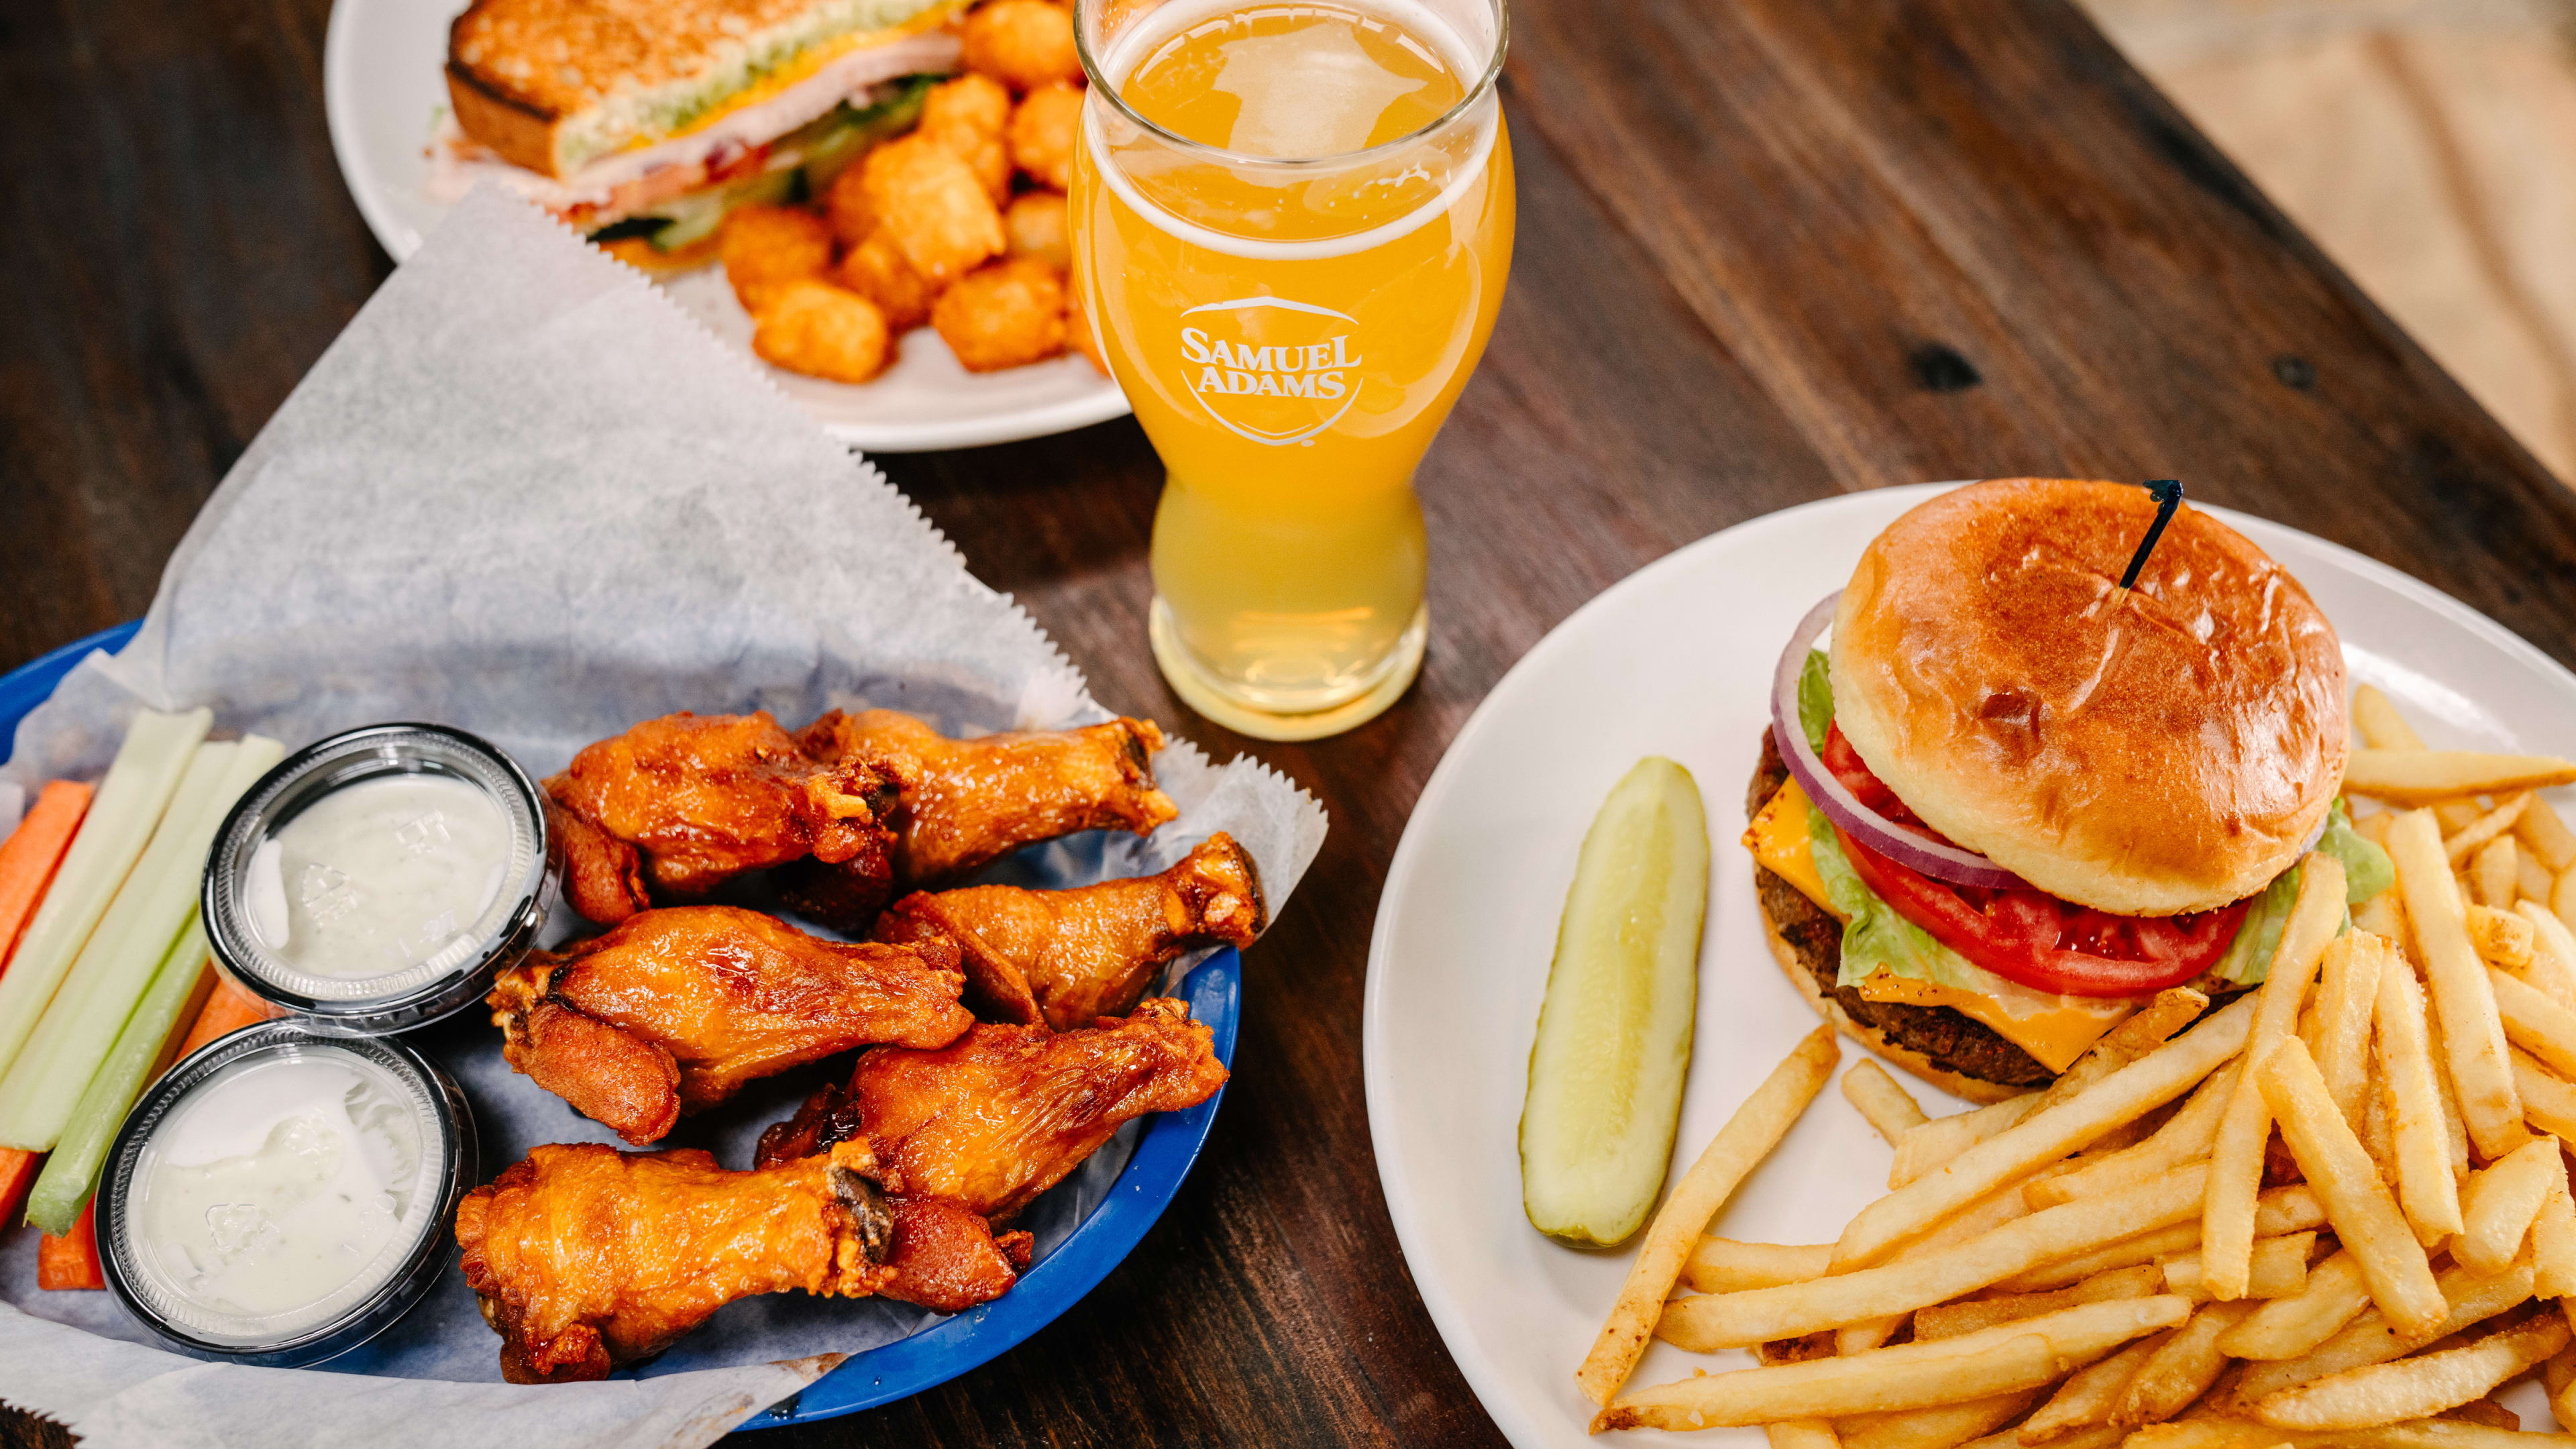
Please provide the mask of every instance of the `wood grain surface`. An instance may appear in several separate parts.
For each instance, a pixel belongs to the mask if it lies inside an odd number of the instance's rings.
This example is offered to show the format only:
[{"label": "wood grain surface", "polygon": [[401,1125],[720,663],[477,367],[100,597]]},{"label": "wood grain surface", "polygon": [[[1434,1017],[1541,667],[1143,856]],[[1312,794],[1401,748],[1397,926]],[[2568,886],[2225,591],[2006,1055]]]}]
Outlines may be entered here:
[{"label": "wood grain surface", "polygon": [[[1420,475],[1433,543],[1431,651],[1418,687],[1384,718],[1311,746],[1253,745],[1189,713],[1160,682],[1143,643],[1156,460],[1131,422],[995,449],[880,460],[993,585],[1016,594],[1086,670],[1105,705],[1158,718],[1221,755],[1243,747],[1292,774],[1331,810],[1332,835],[1292,907],[1247,960],[1245,1025],[1234,1081],[1203,1161],[1142,1247],[1087,1300],[1012,1354],[910,1403],[747,1440],[761,1446],[1497,1444],[1406,1277],[1379,1190],[1363,1103],[1359,1034],[1365,948],[1384,872],[1418,790],[1477,700],[1557,620],[1631,570],[1717,528],[1824,494],[1920,480],[2026,473],[2184,478],[2197,498],[2282,519],[2407,569],[2576,665],[2576,504],[2061,0],[1518,0],[1505,91],[1521,185],[1517,266],[1490,353]],[[140,612],[197,503],[387,270],[332,167],[319,95],[325,0],[5,0],[0,49],[20,115],[0,133],[0,580],[0,668]],[[2,1434],[60,1438],[14,1414]]]}]

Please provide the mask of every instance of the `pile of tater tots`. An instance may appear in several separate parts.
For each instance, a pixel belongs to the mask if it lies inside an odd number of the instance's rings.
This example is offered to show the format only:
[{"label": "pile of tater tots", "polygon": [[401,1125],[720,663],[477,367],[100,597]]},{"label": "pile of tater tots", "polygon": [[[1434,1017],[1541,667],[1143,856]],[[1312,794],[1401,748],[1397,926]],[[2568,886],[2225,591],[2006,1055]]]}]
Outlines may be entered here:
[{"label": "pile of tater tots", "polygon": [[755,324],[753,350],[776,367],[842,382],[865,383],[889,365],[901,334],[927,322],[968,370],[982,373],[1042,361],[1075,346],[1101,365],[1066,278],[1069,261],[1066,192],[1084,92],[1069,6],[1050,0],[989,0],[962,21],[964,72],[930,89],[914,131],[882,143],[842,171],[814,207],[744,207],[727,217],[719,251],[728,281]]}]

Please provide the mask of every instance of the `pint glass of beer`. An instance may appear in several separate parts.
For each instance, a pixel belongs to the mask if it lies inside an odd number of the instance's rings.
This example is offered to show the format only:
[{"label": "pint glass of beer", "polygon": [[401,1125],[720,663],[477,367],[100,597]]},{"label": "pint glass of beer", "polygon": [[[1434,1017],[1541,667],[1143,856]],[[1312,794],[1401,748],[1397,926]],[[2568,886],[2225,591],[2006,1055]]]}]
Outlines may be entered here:
[{"label": "pint glass of beer", "polygon": [[1511,159],[1495,89],[1507,36],[1504,0],[1076,0],[1076,28],[1090,82],[1071,185],[1073,280],[1084,317],[1168,471],[1152,540],[1152,645],[1167,680],[1201,714],[1255,738],[1308,739],[1344,731],[1382,711],[1410,685],[1424,653],[1426,540],[1411,476],[1485,347],[1505,287],[1514,220]]}]

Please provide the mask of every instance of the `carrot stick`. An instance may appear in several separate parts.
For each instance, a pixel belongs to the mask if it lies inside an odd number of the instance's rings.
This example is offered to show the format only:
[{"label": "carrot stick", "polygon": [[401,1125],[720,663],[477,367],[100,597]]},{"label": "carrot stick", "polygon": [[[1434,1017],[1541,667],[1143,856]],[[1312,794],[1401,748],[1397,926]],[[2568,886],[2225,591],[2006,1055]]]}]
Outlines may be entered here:
[{"label": "carrot stick", "polygon": [[15,1214],[43,1159],[43,1155],[18,1149],[0,1148],[0,1222],[4,1222]]},{"label": "carrot stick", "polygon": [[93,1202],[84,1205],[70,1232],[62,1236],[46,1235],[40,1239],[38,1254],[38,1288],[49,1290],[104,1289],[105,1285],[97,1247]]},{"label": "carrot stick", "polygon": [[59,779],[45,785],[15,831],[0,846],[0,970],[4,967],[67,851],[94,793],[92,785]]},{"label": "carrot stick", "polygon": [[183,1058],[214,1039],[237,1029],[271,1019],[278,1012],[262,999],[244,990],[229,977],[219,973],[217,985],[200,1010],[173,1059]]}]

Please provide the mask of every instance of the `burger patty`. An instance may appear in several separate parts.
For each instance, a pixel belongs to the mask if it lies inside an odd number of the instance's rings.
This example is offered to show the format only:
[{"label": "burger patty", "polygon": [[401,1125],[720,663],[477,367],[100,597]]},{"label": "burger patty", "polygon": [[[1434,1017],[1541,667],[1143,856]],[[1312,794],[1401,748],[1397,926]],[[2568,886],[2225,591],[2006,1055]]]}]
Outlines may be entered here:
[{"label": "burger patty", "polygon": [[[1851,1019],[1884,1035],[1890,1042],[1927,1057],[1936,1068],[1999,1085],[2040,1088],[2057,1076],[2016,1044],[1952,1008],[1865,1000],[1856,988],[1838,986],[1842,925],[1776,872],[1756,864],[1756,884],[1761,905],[1798,962],[1825,995],[1832,996]],[[1759,762],[1747,798],[1747,815],[1753,817],[1789,777],[1771,731],[1765,728]]]}]

